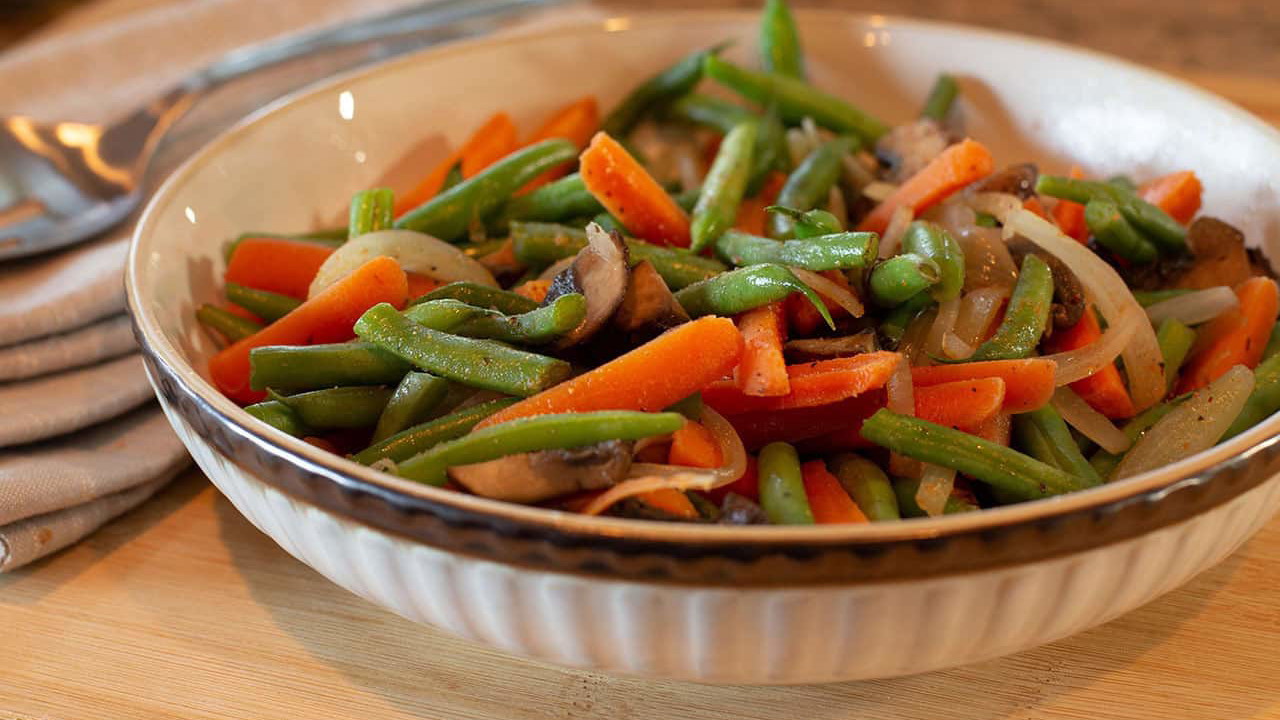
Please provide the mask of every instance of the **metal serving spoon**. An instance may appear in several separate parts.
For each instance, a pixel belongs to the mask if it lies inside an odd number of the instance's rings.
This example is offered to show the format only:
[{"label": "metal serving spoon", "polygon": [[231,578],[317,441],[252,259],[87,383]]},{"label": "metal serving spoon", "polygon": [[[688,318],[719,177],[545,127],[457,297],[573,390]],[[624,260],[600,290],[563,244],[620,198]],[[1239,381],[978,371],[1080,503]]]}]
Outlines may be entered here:
[{"label": "metal serving spoon", "polygon": [[202,95],[231,80],[280,63],[327,50],[430,31],[432,42],[478,34],[492,28],[495,19],[551,4],[557,0],[442,0],[363,19],[347,25],[304,33],[234,51],[192,75],[145,106],[108,126],[70,122],[40,123],[19,115],[0,119],[0,260],[30,255],[79,242],[122,222],[142,200],[148,166],[167,132]]}]

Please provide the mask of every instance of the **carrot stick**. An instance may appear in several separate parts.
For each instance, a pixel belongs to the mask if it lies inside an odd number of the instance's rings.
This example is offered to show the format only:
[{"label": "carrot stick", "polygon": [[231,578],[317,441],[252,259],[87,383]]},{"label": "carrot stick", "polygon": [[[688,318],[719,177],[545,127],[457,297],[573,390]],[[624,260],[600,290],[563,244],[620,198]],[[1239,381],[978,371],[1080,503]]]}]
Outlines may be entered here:
[{"label": "carrot stick", "polygon": [[[825,322],[812,303],[800,293],[793,293],[784,300],[788,327],[793,328],[797,336],[807,336]],[[818,273],[846,289],[851,289],[847,278],[842,271],[835,269]],[[838,317],[846,313],[843,307],[818,292],[833,317]]]},{"label": "carrot stick", "polygon": [[255,323],[264,324],[264,321],[256,315],[248,310],[236,304],[228,302],[222,306],[226,311],[232,314]]},{"label": "carrot stick", "polygon": [[580,172],[587,188],[601,203],[634,237],[658,244],[688,247],[691,241],[688,216],[641,165],[614,139],[604,132],[597,132],[580,158]]},{"label": "carrot stick", "polygon": [[912,368],[912,379],[916,389],[941,383],[992,377],[999,377],[1005,381],[1005,396],[1003,408],[1004,413],[1017,413],[1035,410],[1047,404],[1054,391],[1055,366],[1053,361],[1040,358],[988,361]]},{"label": "carrot stick", "polygon": [[689,396],[730,373],[741,357],[743,345],[740,333],[730,319],[708,316],[678,326],[650,341],[603,365],[505,408],[480,423],[477,427],[485,427],[517,418],[544,414],[614,410],[659,411]]},{"label": "carrot stick", "polygon": [[803,464],[801,469],[805,493],[816,524],[867,523],[869,520],[845,490],[839,481],[827,468],[823,460],[813,460]]},{"label": "carrot stick", "polygon": [[[748,450],[756,450],[773,441],[799,443],[838,431],[847,430],[857,434],[864,420],[886,405],[885,392],[876,390],[839,402],[817,406],[784,410],[770,410],[750,412],[726,417],[737,432]],[[862,440],[858,435],[859,447],[867,447],[871,444]]]},{"label": "carrot stick", "polygon": [[410,272],[406,274],[407,278],[407,286],[408,290],[407,297],[411,299],[417,298],[444,285],[445,283],[430,277],[416,273]]},{"label": "carrot stick", "polygon": [[[1089,232],[1085,220],[1084,205],[1072,201],[1059,199],[1053,210],[1053,219],[1063,233],[1083,244],[1088,242]],[[1084,174],[1079,166],[1072,166],[1069,177],[1076,179],[1084,179]]]},{"label": "carrot stick", "polygon": [[726,495],[732,492],[752,500],[758,501],[759,497],[758,464],[756,457],[748,454],[746,467],[742,475],[732,482],[711,490],[706,494],[717,504],[721,503]]},{"label": "carrot stick", "polygon": [[915,388],[914,397],[916,416],[944,426],[955,427],[973,427],[982,424],[1001,411],[1004,404],[1006,389],[1004,380],[998,376],[949,382]]},{"label": "carrot stick", "polygon": [[498,112],[485,123],[460,150],[461,173],[464,178],[472,177],[493,163],[517,149],[517,130],[510,116],[505,112]]},{"label": "carrot stick", "polygon": [[1198,389],[1210,383],[1235,365],[1241,364],[1253,369],[1259,363],[1280,309],[1280,296],[1275,281],[1265,277],[1253,277],[1237,286],[1235,290],[1240,303],[1238,308],[1225,312],[1204,326],[1199,332],[1187,363],[1180,376],[1177,390],[1179,394]]},{"label": "carrot stick", "polygon": [[1038,197],[1032,196],[1034,197],[1027,198],[1023,203],[1023,208],[1043,219],[1049,219],[1049,216]]},{"label": "carrot stick", "polygon": [[266,394],[250,389],[250,351],[254,348],[269,345],[302,345],[316,343],[342,342],[353,337],[352,325],[367,309],[381,302],[387,302],[402,308],[407,298],[407,280],[404,272],[393,258],[381,256],[371,260],[314,297],[308,299],[288,314],[254,334],[229,346],[209,360],[209,373],[216,387],[231,399],[245,404],[262,400]]},{"label": "carrot stick", "polygon": [[1145,200],[1159,207],[1180,223],[1187,224],[1192,220],[1201,207],[1202,185],[1195,173],[1189,170],[1174,173],[1158,178],[1142,185],[1139,190],[1140,196]]},{"label": "carrot stick", "polygon": [[781,302],[775,302],[751,310],[738,316],[737,325],[744,339],[744,352],[735,373],[735,379],[738,387],[744,394],[754,396],[781,396],[791,392],[783,351],[786,326]]},{"label": "carrot stick", "polygon": [[637,497],[647,505],[680,518],[689,519],[697,519],[699,515],[692,502],[683,492],[672,488],[664,488],[643,493]]},{"label": "carrot stick", "polygon": [[[585,147],[599,126],[599,114],[596,99],[592,96],[587,96],[560,109],[540,128],[530,137],[526,144],[531,144],[551,138],[566,138],[579,148]],[[518,193],[524,193],[565,175],[574,166],[571,161],[550,170],[526,184]]]},{"label": "carrot stick", "polygon": [[705,386],[702,395],[705,403],[724,414],[735,415],[749,412],[774,411],[834,403],[884,387],[902,357],[896,353],[882,351],[786,367],[791,390],[786,396],[764,397],[746,395],[731,381],[721,381]]},{"label": "carrot stick", "polygon": [[531,280],[523,283],[512,290],[514,292],[537,302],[541,303],[549,292],[551,280]]},{"label": "carrot stick", "polygon": [[[1136,409],[1117,367],[1112,363],[1091,375],[1070,384],[1071,388],[1092,407],[1110,419],[1120,419],[1134,416]],[[1055,353],[1078,349],[1097,341],[1102,336],[1102,329],[1092,309],[1088,307],[1076,325],[1066,330],[1059,330],[1044,341],[1046,353]]]},{"label": "carrot stick", "polygon": [[722,462],[719,446],[710,432],[701,424],[687,420],[673,435],[668,458],[670,464],[702,468],[718,468]]},{"label": "carrot stick", "polygon": [[[469,177],[468,170],[473,174],[489,163],[476,167],[485,160],[486,156],[493,152],[492,147],[497,147],[509,137],[511,147],[496,157],[501,157],[515,148],[515,128],[509,116],[504,112],[500,112],[489,118],[458,150],[445,158],[416,186],[409,191],[396,196],[393,213],[398,217],[435,197],[440,191],[453,168],[461,162],[464,177]],[[470,162],[465,162],[468,155],[472,156]]]},{"label": "carrot stick", "polygon": [[739,208],[735,223],[735,228],[740,231],[760,236],[765,235],[768,219],[768,214],[765,208],[775,203],[778,195],[787,179],[786,175],[778,171],[771,171],[765,178],[757,195],[744,199]]},{"label": "carrot stick", "polygon": [[883,233],[896,209],[903,206],[910,208],[917,215],[969,184],[990,174],[993,169],[993,158],[985,146],[971,139],[966,139],[961,142],[950,146],[918,172],[907,180],[863,220],[858,230]]},{"label": "carrot stick", "polygon": [[319,268],[332,253],[334,249],[320,244],[282,238],[247,238],[239,242],[229,261],[224,277],[225,281],[256,289],[282,294],[299,299],[305,299]]}]

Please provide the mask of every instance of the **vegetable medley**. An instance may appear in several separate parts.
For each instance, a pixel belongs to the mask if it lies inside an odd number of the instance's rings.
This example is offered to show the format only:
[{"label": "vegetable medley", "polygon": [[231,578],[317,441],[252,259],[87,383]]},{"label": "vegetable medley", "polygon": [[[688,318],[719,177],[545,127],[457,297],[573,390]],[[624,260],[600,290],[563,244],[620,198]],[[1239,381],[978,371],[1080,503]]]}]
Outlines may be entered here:
[{"label": "vegetable medley", "polygon": [[410,480],[493,498],[583,513],[694,522],[798,524],[853,523],[964,512],[1081,490],[1174,462],[1234,436],[1280,409],[1280,345],[1274,332],[1280,299],[1268,265],[1230,224],[1199,214],[1202,187],[1191,170],[1147,180],[1043,174],[1031,163],[1000,167],[982,142],[963,136],[956,79],[942,75],[916,116],[893,127],[808,82],[795,24],[783,0],[768,0],[761,25],[758,69],[721,58],[727,43],[696,52],[639,85],[601,120],[593,97],[571,102],[524,140],[507,114],[498,112],[412,189],[369,188],[352,198],[348,228],[290,236],[248,232],[229,246],[224,304],[199,308],[198,319],[228,343],[208,364],[213,383],[257,419],[322,448]]}]

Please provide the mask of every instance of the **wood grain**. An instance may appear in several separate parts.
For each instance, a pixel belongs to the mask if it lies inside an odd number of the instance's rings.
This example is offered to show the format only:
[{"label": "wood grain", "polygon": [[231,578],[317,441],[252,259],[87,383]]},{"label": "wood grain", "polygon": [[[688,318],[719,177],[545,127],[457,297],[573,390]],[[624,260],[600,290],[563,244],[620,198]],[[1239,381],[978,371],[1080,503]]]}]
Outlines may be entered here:
[{"label": "wood grain", "polygon": [[[341,590],[290,557],[246,521],[194,471],[145,505],[68,551],[0,579],[0,719],[360,717],[364,718],[510,718],[514,720],[668,718],[803,718],[813,720],[843,718],[976,720],[1273,718],[1280,717],[1280,517],[1229,559],[1182,588],[1107,625],[1045,647],[979,665],[895,680],[792,688],[713,687],[612,677],[525,661],[410,623]],[[1280,123],[1280,82],[1199,76],[1192,78]]]}]

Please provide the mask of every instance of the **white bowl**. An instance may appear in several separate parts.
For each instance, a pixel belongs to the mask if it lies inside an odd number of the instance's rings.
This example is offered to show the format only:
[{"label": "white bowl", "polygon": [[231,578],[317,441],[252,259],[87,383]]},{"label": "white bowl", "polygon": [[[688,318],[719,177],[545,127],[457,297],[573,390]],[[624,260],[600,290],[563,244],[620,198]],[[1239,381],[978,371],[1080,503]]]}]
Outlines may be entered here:
[{"label": "white bowl", "polygon": [[[152,202],[135,235],[128,271],[129,300],[150,373],[168,417],[206,474],[252,522],[294,555],[345,588],[400,614],[510,651],[568,665],[647,676],[730,683],[803,683],[894,676],[953,666],[1026,649],[1102,623],[1169,590],[1222,559],[1260,527],[1280,507],[1280,418],[1275,417],[1221,446],[1157,472],[1068,496],[959,516],[862,526],[809,528],[689,526],[579,516],[505,504],[417,485],[371,471],[265,427],[214,390],[204,368],[215,347],[194,321],[194,307],[218,297],[222,241],[246,229],[283,231],[311,227],[390,173],[403,181],[427,167],[495,109],[507,109],[526,129],[568,99],[593,92],[607,108],[632,84],[689,51],[731,36],[739,41],[729,57],[747,58],[755,33],[755,13],[706,12],[624,18],[446,47],[331,81],[270,107],[215,141],[173,176]],[[961,76],[963,113],[970,134],[988,144],[1002,163],[1034,159],[1056,171],[1075,161],[1095,175],[1128,172],[1140,177],[1192,167],[1205,182],[1205,209],[1237,225],[1275,257],[1280,224],[1280,134],[1232,105],[1163,76],[1109,58],[1049,43],[959,27],[834,12],[801,14],[803,38],[813,81],[892,122],[913,116],[937,71]],[[406,153],[420,158],[415,167],[390,170]]]}]

